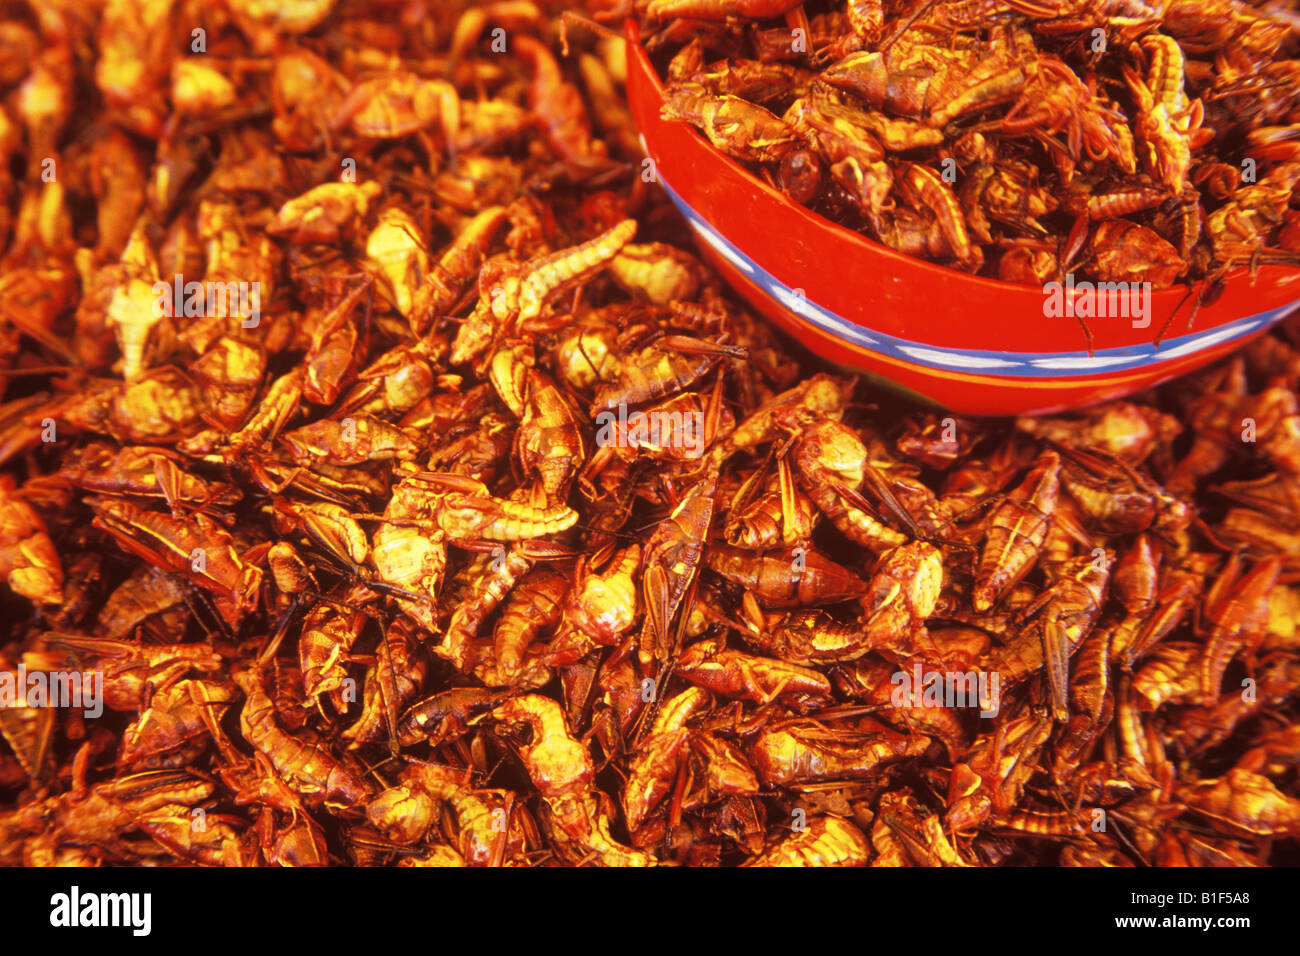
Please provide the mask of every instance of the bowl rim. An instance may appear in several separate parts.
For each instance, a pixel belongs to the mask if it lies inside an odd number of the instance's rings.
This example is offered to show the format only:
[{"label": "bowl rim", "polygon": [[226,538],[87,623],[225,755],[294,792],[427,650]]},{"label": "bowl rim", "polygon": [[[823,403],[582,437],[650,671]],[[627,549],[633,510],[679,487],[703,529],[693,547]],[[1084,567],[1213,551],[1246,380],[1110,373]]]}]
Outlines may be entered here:
[{"label": "bowl rim", "polygon": [[1049,351],[1025,351],[1001,348],[975,348],[910,339],[839,315],[805,297],[793,298],[787,285],[729,241],[661,178],[660,184],[702,242],[742,280],[749,283],[801,327],[814,329],[835,339],[840,346],[863,358],[886,359],[929,370],[932,374],[950,376],[963,374],[989,376],[1027,383],[1141,373],[1225,344],[1253,337],[1300,307],[1300,298],[1274,308],[1233,319],[1226,318],[1205,328],[1167,337],[1158,345],[1152,342],[1083,348],[1062,348]]}]

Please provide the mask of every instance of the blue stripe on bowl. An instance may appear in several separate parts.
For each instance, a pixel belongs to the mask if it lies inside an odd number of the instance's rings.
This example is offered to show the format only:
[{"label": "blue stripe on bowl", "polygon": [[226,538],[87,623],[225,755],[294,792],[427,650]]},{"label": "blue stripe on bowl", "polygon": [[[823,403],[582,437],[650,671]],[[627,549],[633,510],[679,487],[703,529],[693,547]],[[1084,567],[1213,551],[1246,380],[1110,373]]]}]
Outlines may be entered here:
[{"label": "blue stripe on bowl", "polygon": [[1158,349],[1153,343],[1100,350],[1045,353],[1027,353],[944,348],[897,338],[874,330],[870,332],[816,304],[775,278],[731,243],[689,206],[665,181],[660,170],[659,181],[698,236],[781,305],[826,332],[864,348],[913,364],[936,369],[965,371],[1017,378],[1045,378],[1113,371],[1165,362],[1245,336],[1282,318],[1300,303],[1300,299],[1277,309],[1254,315],[1202,332],[1165,340]]}]

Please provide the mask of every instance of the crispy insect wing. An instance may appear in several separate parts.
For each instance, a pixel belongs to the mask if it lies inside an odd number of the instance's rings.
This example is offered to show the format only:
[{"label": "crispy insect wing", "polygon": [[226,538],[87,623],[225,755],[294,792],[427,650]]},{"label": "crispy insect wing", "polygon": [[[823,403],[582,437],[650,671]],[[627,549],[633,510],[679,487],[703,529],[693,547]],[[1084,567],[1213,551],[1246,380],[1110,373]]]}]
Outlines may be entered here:
[{"label": "crispy insect wing", "polygon": [[1041,629],[1046,669],[1053,702],[1053,716],[1060,721],[1068,717],[1067,695],[1069,658],[1082,644],[1099,616],[1106,597],[1113,555],[1101,548],[1101,553],[1067,560],[1051,572],[1053,580],[1047,591],[1034,605],[1042,605],[1035,622]]},{"label": "crispy insect wing", "polygon": [[342,737],[351,741],[348,748],[356,748],[385,736],[393,747],[397,746],[406,709],[419,695],[428,671],[427,656],[424,652],[415,627],[408,619],[400,618],[392,623],[385,632],[375,663],[368,668],[364,683],[362,712],[355,723],[343,732]]},{"label": "crispy insect wing", "polygon": [[1047,451],[1039,457],[1025,478],[989,516],[985,542],[976,573],[976,587],[972,601],[976,611],[986,611],[1030,570],[1048,532],[1059,489],[1060,455],[1054,451]]},{"label": "crispy insect wing", "polygon": [[646,546],[643,559],[642,593],[646,609],[646,626],[640,650],[643,662],[653,659],[664,662],[679,645],[675,636],[674,622],[684,599],[697,578],[705,549],[704,545],[713,519],[718,473],[715,469],[705,474],[687,493],[669,516],[657,525]]},{"label": "crispy insect wing", "polygon": [[[1276,583],[1282,568],[1282,558],[1273,557],[1260,562],[1238,581],[1230,570],[1225,571],[1206,598],[1211,628],[1204,651],[1201,670],[1201,690],[1204,700],[1217,699],[1223,671],[1231,658],[1242,651],[1252,655],[1258,647],[1268,620],[1268,596]],[[1223,593],[1225,586],[1235,588],[1227,593]]]},{"label": "crispy insect wing", "polygon": [[260,568],[245,564],[235,551],[229,533],[203,515],[184,520],[141,509],[124,501],[105,498],[89,501],[96,513],[95,524],[108,532],[121,547],[162,568],[182,575],[192,582],[231,602],[228,613],[237,617],[255,607],[262,572]]},{"label": "crispy insect wing", "polygon": [[483,210],[468,222],[442,254],[416,292],[413,305],[412,330],[418,335],[424,334],[434,322],[452,308],[472,279],[476,276],[485,256],[501,226],[507,221],[507,210],[502,206],[496,205]]}]

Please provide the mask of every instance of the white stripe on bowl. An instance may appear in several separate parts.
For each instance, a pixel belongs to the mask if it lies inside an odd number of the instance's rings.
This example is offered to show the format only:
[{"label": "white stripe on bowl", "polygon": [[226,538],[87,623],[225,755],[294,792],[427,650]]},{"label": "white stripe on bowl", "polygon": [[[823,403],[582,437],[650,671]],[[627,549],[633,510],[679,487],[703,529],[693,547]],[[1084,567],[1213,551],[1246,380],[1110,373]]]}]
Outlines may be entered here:
[{"label": "white stripe on bowl", "polygon": [[766,290],[784,307],[809,321],[852,341],[876,346],[879,340],[865,333],[862,328],[846,321],[811,302],[806,297],[797,295],[790,288],[778,283],[765,285]]},{"label": "white stripe on bowl", "polygon": [[1098,356],[1058,357],[1031,359],[1029,364],[1037,368],[1066,370],[1073,369],[1099,369],[1147,361],[1149,357],[1142,355],[1112,357]]},{"label": "white stripe on bowl", "polygon": [[979,368],[984,369],[1022,367],[1024,362],[981,357],[911,346],[899,346],[897,350],[922,361],[959,368]]},{"label": "white stripe on bowl", "polygon": [[1193,353],[1230,339],[1241,336],[1259,325],[1258,321],[1244,325],[1221,329],[1215,332],[1197,337],[1181,345],[1167,350],[1160,349],[1155,352],[1155,361],[1174,358]]},{"label": "white stripe on bowl", "polygon": [[742,256],[719,234],[708,225],[699,220],[693,219],[689,223],[705,241],[736,267],[747,275],[753,275],[754,267],[747,259]]}]

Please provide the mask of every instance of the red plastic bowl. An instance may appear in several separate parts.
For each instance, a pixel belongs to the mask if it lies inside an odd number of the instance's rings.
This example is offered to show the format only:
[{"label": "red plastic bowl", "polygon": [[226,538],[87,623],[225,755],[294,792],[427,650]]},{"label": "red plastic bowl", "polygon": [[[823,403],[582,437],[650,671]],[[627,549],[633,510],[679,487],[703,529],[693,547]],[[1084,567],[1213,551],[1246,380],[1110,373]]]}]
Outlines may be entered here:
[{"label": "red plastic bowl", "polygon": [[[1076,317],[1045,317],[1043,289],[969,275],[902,255],[799,206],[722,154],[689,125],[660,118],[664,90],[641,43],[635,22],[627,22],[628,102],[659,180],[697,234],[703,253],[751,304],[817,354],[922,398],[968,415],[1007,415],[1051,412],[1120,397],[1204,365],[1238,348],[1300,305],[1300,268],[1260,266],[1253,284],[1246,268],[1228,274],[1220,296],[1198,310],[1193,331],[1186,328],[1192,305],[1186,285],[1151,292],[1150,326],[1135,329],[1130,318],[1091,319],[1092,352]],[[1155,334],[1178,309],[1165,339],[1155,346]]]}]

